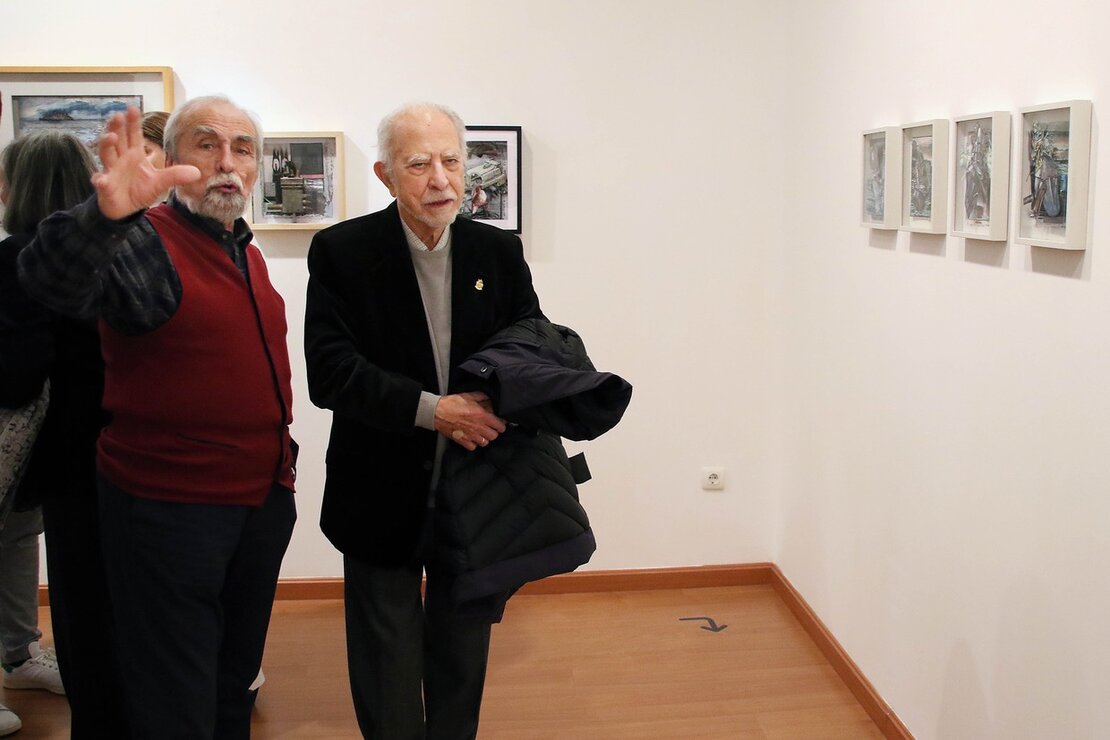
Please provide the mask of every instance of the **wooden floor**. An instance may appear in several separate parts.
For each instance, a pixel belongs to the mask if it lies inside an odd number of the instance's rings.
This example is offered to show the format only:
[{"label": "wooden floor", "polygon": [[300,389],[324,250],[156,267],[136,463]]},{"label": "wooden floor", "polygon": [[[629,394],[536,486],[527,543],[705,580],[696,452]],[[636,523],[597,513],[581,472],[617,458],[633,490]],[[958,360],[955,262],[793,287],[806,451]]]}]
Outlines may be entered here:
[{"label": "wooden floor", "polygon": [[[721,588],[516,596],[510,603],[503,623],[494,628],[480,740],[703,739],[838,739],[883,737],[769,584]],[[283,601],[276,604],[264,665],[267,680],[256,705],[253,737],[260,740],[359,739],[347,684],[341,601],[323,601]],[[25,727],[15,738],[63,739],[69,735],[66,700],[38,691],[8,691],[4,702],[22,716]],[[722,630],[713,632],[708,621],[681,621],[690,617],[709,617]],[[43,609],[43,627],[48,629],[49,614]]]}]

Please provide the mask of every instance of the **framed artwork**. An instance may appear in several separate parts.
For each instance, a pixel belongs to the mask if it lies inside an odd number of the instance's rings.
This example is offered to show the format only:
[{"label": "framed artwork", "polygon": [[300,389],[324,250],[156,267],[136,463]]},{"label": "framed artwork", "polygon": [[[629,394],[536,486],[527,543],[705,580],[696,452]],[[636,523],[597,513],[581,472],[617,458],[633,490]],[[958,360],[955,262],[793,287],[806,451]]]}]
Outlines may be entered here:
[{"label": "framed artwork", "polygon": [[1011,118],[1009,112],[992,112],[955,118],[954,173],[954,196],[951,233],[955,236],[992,241],[1003,241],[1007,239],[1010,155],[1010,134]]},{"label": "framed artwork", "polygon": [[947,232],[947,203],[949,122],[945,118],[906,125],[902,127],[901,157],[902,161],[902,188],[901,229],[924,233],[943,234]]},{"label": "framed artwork", "polygon": [[1087,212],[1089,188],[1092,107],[1090,101],[1077,100],[1068,102],[1021,108],[1021,137],[1018,144],[1020,168],[1015,207],[1018,212],[1016,242],[1024,244],[1070,250],[1085,250],[1088,238],[1088,223]]},{"label": "framed artwork", "polygon": [[342,221],[345,215],[344,172],[344,138],[342,132],[285,132],[281,133],[265,133],[263,137],[262,163],[252,196],[249,218],[253,230],[305,229],[317,230]]},{"label": "framed artwork", "polygon": [[521,169],[522,132],[520,126],[466,126],[466,159],[465,192],[459,212],[460,216],[487,223],[517,234],[521,233],[522,190],[521,181]]},{"label": "framed artwork", "polygon": [[862,188],[861,225],[878,229],[894,229],[900,227],[901,189],[902,185],[899,129],[895,127],[886,127],[862,132]]},{"label": "framed artwork", "polygon": [[35,129],[54,128],[70,131],[92,147],[101,133],[106,119],[115,112],[134,106],[145,112],[161,110],[172,111],[174,106],[173,75],[170,67],[14,67],[0,67],[0,148],[16,137]]}]

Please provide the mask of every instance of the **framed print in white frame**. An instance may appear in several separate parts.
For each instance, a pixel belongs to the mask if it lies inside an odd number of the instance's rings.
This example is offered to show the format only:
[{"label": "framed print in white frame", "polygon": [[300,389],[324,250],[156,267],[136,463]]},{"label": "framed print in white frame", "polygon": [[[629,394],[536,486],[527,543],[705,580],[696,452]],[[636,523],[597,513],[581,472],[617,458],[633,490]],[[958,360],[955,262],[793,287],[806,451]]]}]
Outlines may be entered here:
[{"label": "framed print in white frame", "polygon": [[995,112],[963,116],[955,118],[954,173],[952,226],[951,235],[967,238],[991,241],[1006,241],[1008,220],[1011,116],[1009,112]]},{"label": "framed print in white frame", "polygon": [[19,134],[39,128],[55,128],[70,131],[87,144],[94,145],[108,116],[129,106],[139,107],[143,112],[158,111],[172,111],[174,107],[174,90],[172,68],[162,66],[142,67],[138,66],[74,67],[0,66],[0,149]]},{"label": "framed print in white frame", "polygon": [[1018,185],[1015,189],[1015,209],[1018,215],[1015,241],[1022,244],[1068,250],[1086,250],[1088,236],[1088,210],[1092,108],[1089,100],[1075,100],[1067,102],[1021,108]]},{"label": "framed print in white frame", "polygon": [[521,233],[522,175],[522,130],[520,126],[501,126],[467,125],[465,134],[467,150],[466,158],[465,191],[459,211],[461,217],[483,222],[517,234]]},{"label": "framed print in white frame", "polygon": [[937,234],[947,233],[947,203],[949,122],[945,119],[935,119],[907,125],[902,127],[901,155],[902,159],[902,188],[901,229],[909,231]]},{"label": "framed print in white frame", "polygon": [[862,135],[861,225],[877,229],[897,229],[900,225],[902,180],[899,129],[894,126],[864,131]]},{"label": "framed print in white frame", "polygon": [[344,137],[342,132],[281,132],[263,134],[262,163],[252,196],[249,219],[252,230],[319,230],[345,219],[344,160]]}]

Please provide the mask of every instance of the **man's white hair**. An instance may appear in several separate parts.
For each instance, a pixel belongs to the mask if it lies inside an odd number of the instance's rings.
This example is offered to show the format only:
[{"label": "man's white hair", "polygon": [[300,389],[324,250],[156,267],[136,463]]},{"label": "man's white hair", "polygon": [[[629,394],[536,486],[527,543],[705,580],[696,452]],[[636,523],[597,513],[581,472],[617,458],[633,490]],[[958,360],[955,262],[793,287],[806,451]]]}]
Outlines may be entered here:
[{"label": "man's white hair", "polygon": [[449,118],[457,131],[461,156],[465,159],[466,154],[465,125],[460,116],[447,106],[430,102],[412,102],[404,105],[385,116],[378,126],[378,161],[382,163],[388,174],[393,175],[393,150],[395,142],[397,126],[400,120],[408,115],[424,111],[433,111],[441,113]]},{"label": "man's white hair", "polygon": [[228,105],[243,113],[250,121],[254,129],[256,156],[259,167],[261,167],[263,156],[263,136],[261,124],[257,116],[238,105],[225,96],[221,95],[211,95],[193,98],[189,100],[173,112],[166,123],[164,131],[164,149],[166,153],[174,162],[178,164],[179,139],[187,131],[189,121],[199,109],[214,105]]}]

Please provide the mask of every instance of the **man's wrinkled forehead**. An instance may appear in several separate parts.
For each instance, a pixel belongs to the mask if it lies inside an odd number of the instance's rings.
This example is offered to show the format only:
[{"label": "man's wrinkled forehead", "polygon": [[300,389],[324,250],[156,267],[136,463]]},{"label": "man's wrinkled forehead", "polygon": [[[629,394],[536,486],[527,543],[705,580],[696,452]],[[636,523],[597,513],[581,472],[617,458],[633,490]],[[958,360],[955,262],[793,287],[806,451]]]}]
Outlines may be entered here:
[{"label": "man's wrinkled forehead", "polygon": [[245,112],[230,104],[213,104],[198,109],[187,119],[186,132],[193,140],[203,136],[224,135],[237,141],[257,142],[259,135],[254,122]]},{"label": "man's wrinkled forehead", "polygon": [[236,130],[233,128],[228,131],[221,131],[214,127],[205,123],[198,122],[190,128],[189,133],[195,140],[207,137],[221,138],[225,136],[235,143],[243,143],[254,144],[257,142],[255,135],[247,130]]},{"label": "man's wrinkled forehead", "polygon": [[429,161],[436,155],[442,158],[461,158],[463,151],[454,124],[447,116],[438,111],[422,109],[410,112],[397,121],[394,150],[395,159],[405,164],[412,164]]}]

